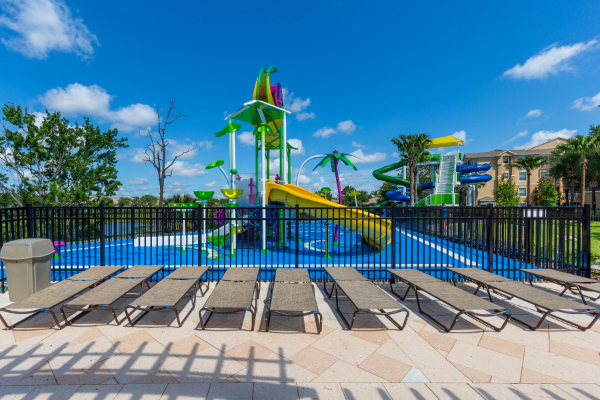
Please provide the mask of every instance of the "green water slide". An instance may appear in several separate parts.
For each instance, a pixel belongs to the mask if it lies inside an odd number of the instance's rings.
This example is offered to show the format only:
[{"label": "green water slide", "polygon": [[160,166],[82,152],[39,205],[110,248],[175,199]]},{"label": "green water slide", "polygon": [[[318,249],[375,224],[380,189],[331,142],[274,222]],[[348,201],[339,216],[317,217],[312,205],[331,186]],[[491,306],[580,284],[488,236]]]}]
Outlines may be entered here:
[{"label": "green water slide", "polygon": [[[377,179],[386,182],[407,187],[410,187],[410,181],[396,176],[385,175],[385,173],[404,167],[406,165],[406,161],[400,161],[393,164],[377,169],[373,171],[373,176]],[[391,200],[387,200],[383,202],[375,205],[374,207],[381,207],[389,205],[394,202]],[[418,191],[420,194],[421,189],[418,187]]]}]

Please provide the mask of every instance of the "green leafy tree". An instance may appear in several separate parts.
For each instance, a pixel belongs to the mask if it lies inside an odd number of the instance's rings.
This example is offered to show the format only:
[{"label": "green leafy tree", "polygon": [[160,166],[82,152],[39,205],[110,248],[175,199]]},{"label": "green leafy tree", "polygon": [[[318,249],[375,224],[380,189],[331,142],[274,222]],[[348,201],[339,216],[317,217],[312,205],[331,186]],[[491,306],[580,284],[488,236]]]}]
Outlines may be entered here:
[{"label": "green leafy tree", "polygon": [[140,197],[135,196],[130,199],[130,203],[132,205],[130,206],[139,207],[141,206],[141,202]]},{"label": "green leafy tree", "polygon": [[168,204],[173,203],[194,203],[198,200],[194,195],[188,194],[176,194],[171,197],[166,199],[166,203]]},{"label": "green leafy tree", "polygon": [[127,206],[130,205],[130,199],[126,197],[120,197],[118,203],[119,201],[119,205],[123,206]]},{"label": "green leafy tree", "polygon": [[547,176],[539,179],[538,184],[532,193],[531,197],[533,205],[540,206],[558,206],[560,198],[553,178]]},{"label": "green leafy tree", "polygon": [[228,200],[226,199],[217,199],[213,197],[207,201],[206,207],[213,208],[219,207],[220,206],[228,202]]},{"label": "green leafy tree", "polygon": [[[558,154],[569,154],[578,156],[580,161],[581,175],[580,174],[581,204],[582,206],[585,201],[586,175],[588,156],[592,153],[597,154],[600,148],[600,138],[596,135],[582,136],[584,135],[577,135],[557,147]],[[592,127],[590,127],[590,131],[592,131]]]},{"label": "green leafy tree", "polygon": [[392,190],[396,189],[396,185],[393,184],[388,182],[383,182],[380,188],[372,193],[373,196],[377,196],[377,202],[378,204],[386,201],[389,200],[386,195],[386,193]]},{"label": "green leafy tree", "polygon": [[493,193],[496,205],[501,206],[518,206],[520,203],[520,198],[517,190],[515,184],[511,180],[507,180],[501,179],[498,183],[497,187],[494,189]]},{"label": "green leafy tree", "polygon": [[116,153],[118,149],[127,147],[126,139],[117,137],[119,132],[115,129],[102,132],[99,127],[93,126],[86,117],[82,125],[77,122],[73,125],[57,111],[51,114],[47,110],[43,120],[36,121],[35,115],[9,102],[3,108],[3,125],[0,134],[0,190],[11,197],[14,204],[21,206],[28,202],[40,205],[65,205],[92,204],[100,197],[114,195],[121,183],[117,178]]},{"label": "green leafy tree", "polygon": [[410,193],[410,205],[414,206],[417,196],[416,194],[417,190],[416,179],[418,171],[417,164],[427,162],[429,153],[428,148],[431,143],[429,135],[425,133],[420,134],[402,135],[392,139],[392,143],[397,147],[398,154],[401,160],[405,161],[409,167]]},{"label": "green leafy tree", "polygon": [[566,202],[569,203],[569,191],[573,196],[574,189],[573,189],[576,176],[576,172],[579,162],[579,158],[577,155],[568,153],[563,153],[559,150],[554,150],[550,159],[550,164],[549,171],[550,175],[557,179],[561,179],[566,190]]},{"label": "green leafy tree", "polygon": [[530,202],[530,185],[531,175],[532,171],[536,169],[545,164],[546,160],[542,157],[538,155],[526,155],[517,160],[512,164],[519,170],[525,170],[527,175],[527,191],[526,202],[529,206]]},{"label": "green leafy tree", "polygon": [[354,207],[355,205],[355,196],[351,194],[356,192],[360,193],[356,195],[356,203],[359,207],[361,206],[370,199],[370,197],[367,191],[360,191],[353,187],[348,185],[342,189],[343,200],[342,204],[347,206]]},{"label": "green leafy tree", "polygon": [[98,205],[100,204],[104,204],[105,207],[114,207],[114,202],[112,198],[105,196],[101,197],[97,200]]},{"label": "green leafy tree", "polygon": [[147,194],[140,197],[140,202],[141,206],[146,207],[153,207],[157,205],[158,203],[158,197],[148,194]]}]

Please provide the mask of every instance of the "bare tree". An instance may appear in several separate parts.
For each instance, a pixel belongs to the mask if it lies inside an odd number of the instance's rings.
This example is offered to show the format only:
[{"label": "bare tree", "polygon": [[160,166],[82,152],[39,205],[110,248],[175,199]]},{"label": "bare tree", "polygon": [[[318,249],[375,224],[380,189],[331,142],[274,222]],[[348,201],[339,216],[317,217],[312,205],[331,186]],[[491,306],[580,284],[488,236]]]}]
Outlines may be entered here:
[{"label": "bare tree", "polygon": [[[174,99],[170,99],[170,105],[164,119],[162,119],[159,108],[156,108],[157,124],[157,129],[148,129],[147,135],[150,139],[150,143],[145,148],[143,159],[146,163],[150,163],[156,169],[159,183],[159,207],[163,206],[164,193],[165,187],[165,179],[173,175],[172,168],[176,161],[184,155],[195,150],[195,147],[190,147],[184,151],[176,155],[169,161],[167,159],[167,153],[170,143],[166,137],[168,127],[180,118],[185,117],[180,111],[176,111],[177,106]],[[139,132],[140,136],[144,137],[147,136]]]}]

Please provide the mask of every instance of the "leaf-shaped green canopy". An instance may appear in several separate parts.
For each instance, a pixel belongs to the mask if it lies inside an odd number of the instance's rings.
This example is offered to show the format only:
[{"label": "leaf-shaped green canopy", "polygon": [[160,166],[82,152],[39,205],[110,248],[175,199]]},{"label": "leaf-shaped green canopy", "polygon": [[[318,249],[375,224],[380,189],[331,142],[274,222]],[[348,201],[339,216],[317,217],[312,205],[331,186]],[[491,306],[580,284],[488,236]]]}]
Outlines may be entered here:
[{"label": "leaf-shaped green canopy", "polygon": [[222,160],[217,160],[212,162],[206,166],[206,169],[211,169],[224,165],[224,161]]},{"label": "leaf-shaped green canopy", "polygon": [[356,166],[345,156],[359,158],[349,153],[330,153],[325,156],[313,169],[314,170],[319,167],[324,167],[331,161],[332,172],[335,172],[335,167],[333,159],[338,159],[346,165],[351,167],[357,170]]},{"label": "leaf-shaped green canopy", "polygon": [[331,192],[331,189],[328,187],[324,187],[319,191],[324,192]]},{"label": "leaf-shaped green canopy", "polygon": [[228,133],[237,131],[241,129],[241,124],[235,123],[234,123],[230,120],[228,124],[219,132],[215,133],[215,137],[220,137]]}]

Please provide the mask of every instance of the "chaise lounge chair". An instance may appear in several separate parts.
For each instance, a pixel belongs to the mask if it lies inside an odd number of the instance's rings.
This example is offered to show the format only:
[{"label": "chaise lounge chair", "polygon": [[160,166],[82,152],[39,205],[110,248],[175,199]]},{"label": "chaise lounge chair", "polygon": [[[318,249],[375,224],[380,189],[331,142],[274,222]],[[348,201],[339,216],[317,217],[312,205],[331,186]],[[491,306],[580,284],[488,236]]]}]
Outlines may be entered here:
[{"label": "chaise lounge chair", "polygon": [[[541,278],[551,282],[555,283],[564,287],[564,289],[560,294],[561,297],[568,289],[572,294],[580,296],[583,303],[587,305],[585,298],[587,298],[593,301],[600,299],[600,282],[589,278],[578,276],[573,274],[551,269],[522,269],[519,271],[529,274],[529,282],[532,287],[534,285],[532,284],[533,277]],[[599,295],[595,297],[583,294],[583,291],[590,292],[594,292]]]},{"label": "chaise lounge chair", "polygon": [[[125,308],[126,317],[131,325],[133,326],[150,311],[159,311],[167,309],[172,309],[175,313],[179,328],[184,322],[195,308],[197,291],[200,290],[202,296],[204,296],[209,287],[208,281],[202,283],[201,278],[208,270],[208,266],[200,267],[180,267],[158,283],[148,291]],[[191,309],[181,321],[180,319],[179,312],[175,307],[191,289],[194,289],[191,294],[192,305]],[[128,310],[139,310],[143,312],[133,321]],[[206,290],[202,291],[202,285],[206,285]]]},{"label": "chaise lounge chair", "polygon": [[41,312],[48,312],[53,318],[56,324],[59,328],[63,328],[59,322],[53,310],[53,308],[90,288],[95,287],[111,276],[122,270],[125,266],[89,267],[84,271],[52,285],[26,298],[11,304],[1,309],[0,312],[4,312],[16,314],[33,314],[12,325],[8,325],[0,313],[0,319],[6,328],[11,329],[35,316]]},{"label": "chaise lounge chair", "polygon": [[[475,268],[446,268],[450,271],[459,276],[476,284],[477,286],[475,293],[481,288],[486,290],[490,301],[493,301],[490,291],[494,292],[509,299],[514,297],[529,303],[535,306],[536,311],[542,314],[541,320],[535,326],[518,319],[513,316],[514,320],[526,326],[532,330],[537,330],[548,316],[550,316],[563,322],[585,331],[593,326],[600,316],[598,309],[556,295],[515,281],[510,281],[495,274]],[[555,315],[557,312],[569,314],[589,314],[595,316],[588,326],[582,326]]]},{"label": "chaise lounge chair", "polygon": [[60,310],[67,326],[73,323],[67,320],[65,309],[73,310],[77,312],[84,313],[100,309],[110,309],[118,326],[124,319],[119,321],[112,304],[138,286],[140,287],[140,295],[143,295],[143,285],[146,284],[147,288],[150,288],[148,280],[157,273],[164,268],[164,265],[137,265],[126,270],[109,280],[104,285],[95,288],[71,300],[62,306]]},{"label": "chaise lounge chair", "polygon": [[[409,316],[409,311],[404,308],[399,308],[400,304],[359,272],[353,268],[347,267],[326,267],[322,269],[334,280],[329,299],[335,290],[336,307],[340,315],[350,330],[352,329],[357,314],[362,312],[377,315],[383,315],[402,331],[405,327]],[[346,296],[356,309],[353,314],[351,322],[347,321],[339,307],[338,292],[338,288],[342,290]],[[406,312],[406,316],[404,321],[401,326],[390,316],[401,312]],[[386,313],[385,309],[392,310]],[[371,311],[375,309],[379,312]]]},{"label": "chaise lounge chair", "polygon": [[289,269],[277,268],[271,290],[271,297],[269,310],[266,314],[266,331],[269,331],[271,315],[276,314],[291,317],[302,317],[308,315],[314,314],[318,335],[321,331],[323,318],[319,310],[316,302],[314,289],[308,271],[304,269]]},{"label": "chaise lounge chair", "polygon": [[[257,304],[260,288],[257,279],[259,272],[259,268],[238,268],[234,267],[228,269],[211,294],[204,305],[199,311],[199,315],[201,327],[204,330],[207,324],[214,313],[225,314],[244,312],[249,311],[252,315],[252,325],[251,330],[254,330]],[[205,321],[202,316],[202,311],[208,312],[208,316]]]},{"label": "chaise lounge chair", "polygon": [[[467,315],[476,320],[497,331],[504,329],[511,317],[511,312],[508,310],[498,309],[498,306],[477,296],[435,278],[419,270],[411,269],[389,269],[390,277],[390,286],[391,292],[403,300],[405,299],[411,289],[414,291],[419,311],[448,332],[453,329],[459,317],[463,315]],[[424,311],[421,307],[419,296],[419,291],[427,293],[428,295],[458,311],[449,328]],[[506,315],[504,323],[498,328],[483,320],[479,317],[490,317]],[[400,295],[394,292],[393,288],[396,278],[408,285],[408,288],[404,295]],[[486,311],[486,313],[474,312],[476,311]]]}]

